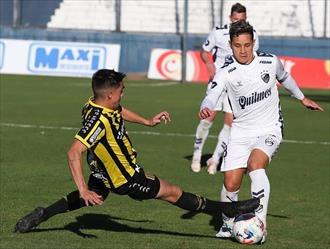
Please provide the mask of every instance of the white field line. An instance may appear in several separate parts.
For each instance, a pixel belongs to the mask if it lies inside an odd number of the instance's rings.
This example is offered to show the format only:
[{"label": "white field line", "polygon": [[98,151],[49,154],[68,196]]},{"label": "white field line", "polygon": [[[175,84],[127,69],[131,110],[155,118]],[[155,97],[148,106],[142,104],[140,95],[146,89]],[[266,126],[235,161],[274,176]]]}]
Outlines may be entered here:
[{"label": "white field line", "polygon": [[[21,128],[35,128],[47,130],[73,130],[78,131],[78,127],[55,126],[36,125],[28,124],[26,124],[4,123],[0,123],[0,126],[4,127]],[[162,133],[158,132],[142,131],[130,131],[127,133],[134,134],[146,135],[155,136],[161,136],[182,137],[193,137],[196,135],[192,134],[174,133]],[[311,144],[326,145],[330,145],[330,141],[310,141],[292,140],[288,140],[284,139],[283,141],[284,143],[303,144]],[[217,138],[218,136],[213,135],[209,135],[210,138]]]},{"label": "white field line", "polygon": [[[130,87],[163,87],[177,85],[181,83],[179,82],[163,82],[145,83],[128,83],[130,82],[124,84],[127,85]],[[75,83],[74,86],[81,87],[90,87],[90,84],[80,83]]]}]

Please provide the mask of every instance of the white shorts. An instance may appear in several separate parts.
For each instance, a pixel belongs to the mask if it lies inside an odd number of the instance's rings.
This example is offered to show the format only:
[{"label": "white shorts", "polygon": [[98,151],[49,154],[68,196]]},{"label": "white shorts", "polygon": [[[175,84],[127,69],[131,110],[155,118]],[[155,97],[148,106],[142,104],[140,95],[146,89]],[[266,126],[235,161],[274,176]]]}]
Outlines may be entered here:
[{"label": "white shorts", "polygon": [[224,154],[224,158],[223,162],[221,166],[221,171],[223,172],[240,168],[247,168],[247,162],[252,151],[252,150],[257,149],[262,150],[269,158],[269,163],[272,158],[276,153],[282,140],[282,136],[279,134],[274,133],[274,134],[265,135],[257,137],[248,137],[237,139],[231,139],[228,143],[227,149]]},{"label": "white shorts", "polygon": [[[214,111],[222,111],[228,113],[232,113],[232,109],[231,109],[227,95],[227,93],[224,93],[224,94],[218,101],[214,109]],[[206,95],[211,87],[212,87],[212,83],[209,83],[208,85]]]}]

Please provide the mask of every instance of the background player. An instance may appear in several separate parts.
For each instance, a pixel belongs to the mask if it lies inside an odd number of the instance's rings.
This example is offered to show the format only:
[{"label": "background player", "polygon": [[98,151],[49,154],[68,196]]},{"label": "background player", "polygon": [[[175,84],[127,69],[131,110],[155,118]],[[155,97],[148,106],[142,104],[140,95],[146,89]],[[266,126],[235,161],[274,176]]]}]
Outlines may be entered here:
[{"label": "background player", "polygon": [[[223,98],[223,101],[219,101],[213,112],[207,119],[201,120],[197,126],[191,168],[193,172],[199,172],[201,168],[201,160],[202,150],[216,115],[216,111],[224,111],[224,125],[218,136],[218,142],[211,158],[207,162],[208,169],[207,170],[211,175],[216,173],[219,160],[226,149],[231,126],[233,118],[232,112],[228,102],[227,98]],[[210,79],[207,90],[208,92],[213,86],[212,81],[217,69],[221,68],[224,64],[226,55],[231,55],[232,51],[229,44],[229,32],[230,24],[227,24],[222,27],[215,27],[211,32],[202,47],[202,50],[200,54],[202,59],[206,66],[209,74]],[[246,20],[247,16],[245,7],[238,2],[231,7],[231,13],[229,17],[231,24],[240,20]],[[257,51],[259,47],[259,41],[256,32],[254,32],[255,44],[254,50]],[[210,58],[213,52],[213,62]]]},{"label": "background player", "polygon": [[[266,224],[266,219],[270,190],[270,184],[265,170],[272,157],[276,152],[282,140],[283,119],[281,113],[277,83],[279,82],[308,109],[324,111],[317,103],[305,97],[290,74],[284,70],[282,63],[275,55],[263,53],[253,53],[254,37],[253,27],[244,21],[239,21],[231,25],[230,32],[230,42],[233,52],[233,56],[228,57],[224,67],[217,72],[214,78],[214,86],[206,96],[202,103],[199,115],[202,120],[211,116],[219,98],[223,97],[223,93],[226,92],[235,117],[230,133],[227,151],[221,169],[224,173],[224,184],[221,191],[221,201],[237,201],[243,175],[247,172],[251,179],[251,193],[253,197],[260,198],[260,206],[256,211],[256,215]],[[216,237],[232,237],[233,219],[224,216],[224,222]],[[262,242],[267,238],[265,233]]]},{"label": "background player", "polygon": [[[136,200],[157,199],[164,200],[183,209],[211,214],[218,214],[224,212],[231,217],[241,212],[254,211],[259,204],[259,199],[254,199],[243,202],[229,203],[213,201],[197,195],[182,191],[181,188],[151,174],[146,174],[137,162],[137,154],[133,147],[126,131],[124,120],[149,126],[154,126],[163,121],[170,121],[170,114],[165,111],[158,113],[149,120],[125,108],[120,105],[124,89],[123,79],[125,74],[112,70],[102,69],[93,74],[92,87],[94,95],[83,108],[83,126],[76,135],[74,141],[67,154],[69,168],[78,190],[72,192],[46,208],[39,207],[18,221],[14,230],[20,232],[27,232],[34,228],[44,221],[57,214],[75,210],[85,206],[102,204],[107,197],[110,191],[120,195],[127,195]],[[88,150],[88,160],[91,170],[89,180],[86,185],[83,172],[82,155]]]}]

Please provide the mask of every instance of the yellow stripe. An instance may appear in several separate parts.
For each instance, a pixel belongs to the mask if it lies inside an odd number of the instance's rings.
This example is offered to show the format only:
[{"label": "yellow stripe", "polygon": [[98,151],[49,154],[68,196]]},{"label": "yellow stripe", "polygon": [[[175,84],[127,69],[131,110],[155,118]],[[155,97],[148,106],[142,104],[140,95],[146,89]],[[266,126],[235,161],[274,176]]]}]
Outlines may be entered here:
[{"label": "yellow stripe", "polygon": [[135,162],[137,161],[135,156],[134,155],[135,152],[130,142],[126,137],[125,135],[123,138],[123,142],[128,151],[128,152],[131,156],[131,161],[132,159],[133,163],[137,163]]},{"label": "yellow stripe", "polygon": [[98,157],[102,158],[102,161],[105,166],[108,173],[113,184],[115,188],[118,187],[127,182],[126,178],[122,175],[119,169],[114,161],[111,156],[106,149],[100,142],[95,149],[94,152]]},{"label": "yellow stripe", "polygon": [[[121,164],[125,169],[127,173],[132,177],[135,171],[130,165],[125,156],[122,152],[121,149],[116,140],[113,133],[112,134],[112,129],[110,125],[109,121],[106,117],[102,116],[101,115],[101,120],[105,126],[107,132],[106,131],[107,141],[109,145],[112,149],[116,155]],[[110,170],[109,174],[112,173]]]},{"label": "yellow stripe", "polygon": [[81,142],[88,148],[92,147],[86,142],[84,138],[83,138],[77,134],[76,133],[75,138]]}]

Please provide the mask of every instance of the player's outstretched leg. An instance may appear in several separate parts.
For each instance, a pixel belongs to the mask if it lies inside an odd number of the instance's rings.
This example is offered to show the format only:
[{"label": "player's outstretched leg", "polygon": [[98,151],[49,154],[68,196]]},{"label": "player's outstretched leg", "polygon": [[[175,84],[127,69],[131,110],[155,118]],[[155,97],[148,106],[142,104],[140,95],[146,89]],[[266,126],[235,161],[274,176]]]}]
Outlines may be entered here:
[{"label": "player's outstretched leg", "polygon": [[39,224],[47,219],[46,216],[46,212],[45,208],[39,207],[37,207],[37,208],[27,215],[20,219],[17,223],[15,227],[15,232],[25,233],[26,232],[30,231],[34,228],[38,226]]},{"label": "player's outstretched leg", "polygon": [[37,227],[41,223],[45,221],[51,217],[58,214],[67,212],[68,211],[72,211],[80,208],[85,206],[85,202],[80,198],[78,191],[74,191],[70,193],[64,198],[62,198],[46,208],[38,207],[18,221],[15,226],[15,232],[25,233],[30,231]]},{"label": "player's outstretched leg", "polygon": [[[85,201],[81,198],[78,190],[69,193],[66,197],[60,199],[49,206],[45,208],[42,207],[38,207],[30,213],[25,216],[18,221],[15,227],[15,232],[25,233],[30,231],[37,227],[41,223],[54,216],[58,214],[79,209],[86,206]],[[98,194],[102,196],[103,200],[105,200],[109,194],[110,190],[106,187],[101,179],[96,178],[91,174],[89,178],[88,185],[89,190],[93,191]]]},{"label": "player's outstretched leg", "polygon": [[222,202],[210,200],[204,197],[199,196],[188,192],[182,192],[181,197],[173,204],[183,209],[191,211],[207,213],[213,215],[219,215],[222,213],[231,218],[244,213],[254,212],[254,210],[258,207],[260,203],[259,199],[255,198],[247,200],[242,201],[226,202]]}]

